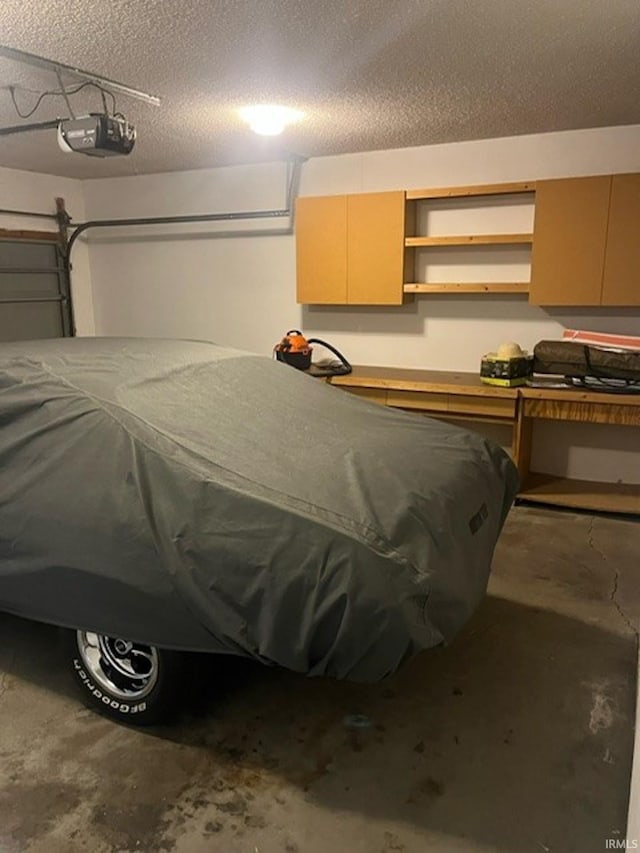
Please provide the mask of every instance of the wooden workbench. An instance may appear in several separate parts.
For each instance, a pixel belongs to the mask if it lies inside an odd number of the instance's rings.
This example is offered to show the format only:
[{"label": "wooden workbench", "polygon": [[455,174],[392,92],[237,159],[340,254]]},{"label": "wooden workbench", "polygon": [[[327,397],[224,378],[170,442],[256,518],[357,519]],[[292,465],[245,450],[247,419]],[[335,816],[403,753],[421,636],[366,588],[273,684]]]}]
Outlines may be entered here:
[{"label": "wooden workbench", "polygon": [[359,396],[381,404],[419,412],[442,419],[505,425],[511,429],[511,453],[520,473],[521,483],[518,498],[542,503],[583,509],[640,515],[640,484],[600,483],[542,474],[530,470],[533,424],[536,419],[624,426],[638,429],[638,449],[640,453],[640,395],[603,393],[575,388],[556,388],[551,380],[542,387],[503,388],[483,384],[475,373],[356,366],[350,375],[329,378],[331,383]]}]

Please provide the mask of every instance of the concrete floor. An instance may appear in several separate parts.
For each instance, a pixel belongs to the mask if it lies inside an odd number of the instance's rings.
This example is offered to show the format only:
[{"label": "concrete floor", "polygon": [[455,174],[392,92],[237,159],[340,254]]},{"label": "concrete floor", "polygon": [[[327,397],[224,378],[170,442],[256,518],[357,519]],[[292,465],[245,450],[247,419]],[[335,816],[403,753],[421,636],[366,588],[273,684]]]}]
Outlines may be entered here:
[{"label": "concrete floor", "polygon": [[[236,661],[209,661],[202,674],[208,685],[205,695],[190,701],[177,724],[143,732],[120,727],[80,707],[61,666],[54,628],[0,616],[0,853],[106,853],[111,851],[249,853],[488,853],[492,851],[583,853],[607,850],[606,839],[624,839],[632,752],[636,661],[636,626],[640,618],[640,526],[637,522],[519,507],[512,512],[496,554],[490,594],[468,627],[450,648],[425,653],[384,685],[360,686],[305,678]],[[353,715],[364,715],[366,726],[353,727]]]}]

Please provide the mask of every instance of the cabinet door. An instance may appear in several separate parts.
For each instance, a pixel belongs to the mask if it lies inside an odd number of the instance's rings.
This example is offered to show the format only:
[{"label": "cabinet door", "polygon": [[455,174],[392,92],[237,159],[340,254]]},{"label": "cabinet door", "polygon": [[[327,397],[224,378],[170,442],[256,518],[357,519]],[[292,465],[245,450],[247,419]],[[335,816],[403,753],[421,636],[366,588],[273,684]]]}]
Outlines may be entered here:
[{"label": "cabinet door", "polygon": [[404,278],[405,192],[399,191],[351,195],[347,197],[348,240],[347,245],[347,297],[349,304],[402,304]]},{"label": "cabinet door", "polygon": [[347,196],[343,196],[303,197],[298,199],[296,205],[297,302],[305,304],[347,304]]},{"label": "cabinet door", "polygon": [[640,174],[635,174],[613,175],[602,296],[602,304],[621,306],[640,306]]},{"label": "cabinet door", "polygon": [[611,182],[611,176],[566,179],[536,182],[535,211],[529,302],[541,305],[599,305],[601,301]]}]

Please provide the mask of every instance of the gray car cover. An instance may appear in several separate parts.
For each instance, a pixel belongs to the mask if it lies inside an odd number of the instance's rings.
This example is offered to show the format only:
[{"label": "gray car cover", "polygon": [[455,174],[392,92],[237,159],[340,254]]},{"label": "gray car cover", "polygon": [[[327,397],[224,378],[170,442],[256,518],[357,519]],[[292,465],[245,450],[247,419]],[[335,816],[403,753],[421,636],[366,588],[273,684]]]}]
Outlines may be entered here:
[{"label": "gray car cover", "polygon": [[167,340],[87,338],[0,344],[0,610],[72,628],[80,628],[168,648],[240,654],[300,672],[369,681],[385,677],[416,651],[448,641],[464,624],[485,593],[494,546],[516,490],[515,468],[502,449],[476,434],[434,420],[365,402],[281,363],[208,343]]}]

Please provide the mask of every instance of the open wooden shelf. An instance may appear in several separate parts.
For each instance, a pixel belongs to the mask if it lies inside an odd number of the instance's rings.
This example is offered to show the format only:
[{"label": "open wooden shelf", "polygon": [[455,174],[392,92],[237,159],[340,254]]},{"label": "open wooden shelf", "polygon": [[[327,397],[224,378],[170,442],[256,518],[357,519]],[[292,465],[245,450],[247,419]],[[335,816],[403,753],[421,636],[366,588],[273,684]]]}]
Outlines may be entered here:
[{"label": "open wooden shelf", "polygon": [[499,195],[534,192],[536,188],[535,180],[527,182],[515,182],[499,184],[475,185],[443,188],[407,190],[406,195],[407,200],[465,197]]},{"label": "open wooden shelf", "polygon": [[470,235],[436,236],[430,237],[426,236],[410,237],[405,238],[405,247],[411,247],[488,245],[531,244],[533,240],[533,233],[513,233],[509,234],[492,234]]},{"label": "open wooden shelf", "polygon": [[589,510],[640,515],[640,484],[606,483],[572,479],[545,474],[531,472],[526,478],[517,498],[524,500]]},{"label": "open wooden shelf", "polygon": [[[405,247],[407,251],[405,257],[407,265],[413,261],[414,271],[407,276],[422,277],[423,273],[418,276],[418,255],[413,251],[424,247],[458,247],[467,248],[475,246],[494,247],[506,247],[521,246],[528,250],[533,242],[533,233],[513,233],[453,234],[433,236],[416,234],[418,200],[458,198],[469,196],[488,196],[500,194],[534,192],[535,184],[529,182],[500,185],[487,185],[430,190],[415,190],[407,193],[407,199],[413,200],[407,206]],[[529,294],[530,282],[459,281],[455,282],[432,282],[408,281],[403,286],[403,294],[447,294],[451,295],[474,294]],[[439,256],[429,253],[427,257],[428,265],[433,258]]]},{"label": "open wooden shelf", "polygon": [[423,294],[462,293],[473,294],[477,293],[528,294],[529,290],[529,282],[457,282],[455,283],[406,283],[403,287],[404,293]]}]

